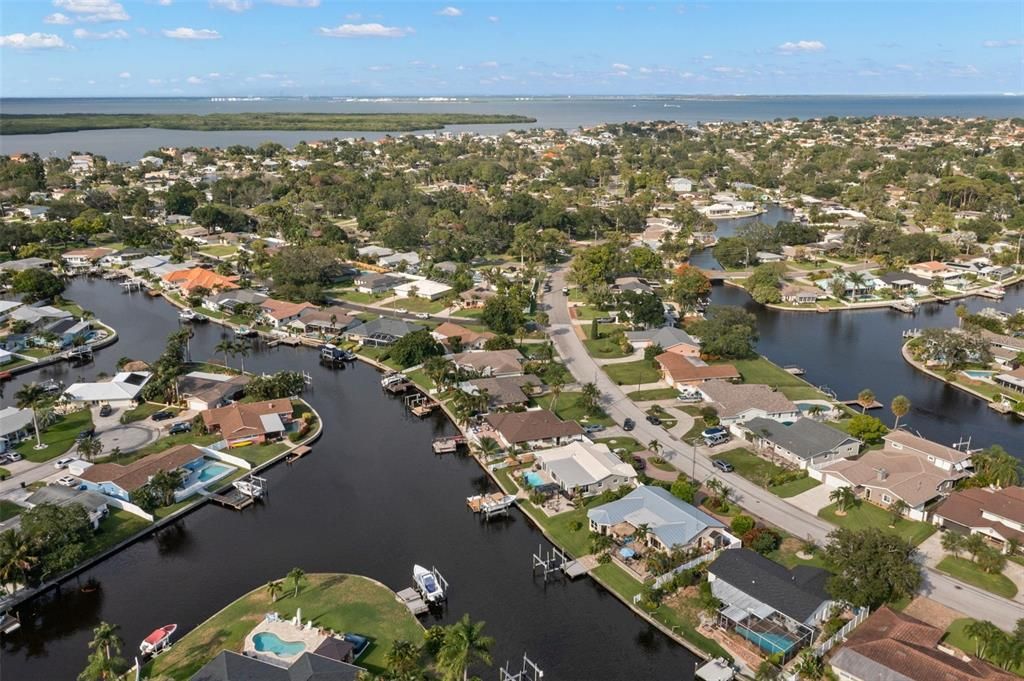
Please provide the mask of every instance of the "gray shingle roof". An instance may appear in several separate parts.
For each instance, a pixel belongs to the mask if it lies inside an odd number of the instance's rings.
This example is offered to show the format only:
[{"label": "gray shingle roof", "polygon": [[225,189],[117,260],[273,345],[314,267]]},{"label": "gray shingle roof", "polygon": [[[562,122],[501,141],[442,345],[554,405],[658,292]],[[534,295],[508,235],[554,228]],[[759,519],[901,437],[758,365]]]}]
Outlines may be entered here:
[{"label": "gray shingle roof", "polygon": [[805,460],[834,450],[843,444],[854,439],[845,433],[812,419],[800,418],[788,426],[771,419],[756,417],[746,422],[743,426],[756,436],[782,447],[796,456]]},{"label": "gray shingle roof", "polygon": [[680,344],[686,344],[699,347],[699,343],[692,338],[688,333],[681,329],[674,327],[661,327],[661,328],[630,332],[626,333],[627,339],[633,342],[650,340],[654,344],[659,346],[663,349],[667,349]]},{"label": "gray shingle roof", "polygon": [[229,651],[222,651],[219,655],[203,667],[191,677],[191,681],[354,681],[361,670],[359,667],[329,659],[316,654],[304,653],[289,668],[283,668]]},{"label": "gray shingle roof", "polygon": [[667,546],[685,546],[691,543],[708,528],[725,528],[721,522],[691,505],[673,496],[667,491],[659,487],[641,486],[620,499],[588,510],[588,518],[598,524],[612,526],[626,521],[635,527],[647,523],[651,533]]},{"label": "gray shingle roof", "polygon": [[826,601],[830,600],[824,586],[829,574],[825,569],[808,566],[797,566],[791,570],[751,550],[743,548],[724,551],[709,565],[708,571],[718,579],[799,622],[804,622]]}]

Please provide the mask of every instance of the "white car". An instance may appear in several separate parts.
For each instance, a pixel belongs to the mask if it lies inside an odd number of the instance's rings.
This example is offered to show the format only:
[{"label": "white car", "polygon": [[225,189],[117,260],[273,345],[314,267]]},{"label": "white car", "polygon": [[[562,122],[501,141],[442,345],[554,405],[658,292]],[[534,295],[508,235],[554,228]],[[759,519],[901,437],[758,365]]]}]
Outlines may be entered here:
[{"label": "white car", "polygon": [[69,466],[69,464],[75,459],[69,457],[58,459],[54,464],[55,469],[63,469]]},{"label": "white car", "polygon": [[408,309],[404,308],[396,308],[395,312],[399,314],[406,314],[408,313]]},{"label": "white car", "polygon": [[57,484],[67,487],[76,487],[79,483],[78,479],[70,475],[66,475],[57,480]]},{"label": "white car", "polygon": [[416,314],[416,317],[420,319],[429,319],[431,315],[427,312],[421,312]]}]

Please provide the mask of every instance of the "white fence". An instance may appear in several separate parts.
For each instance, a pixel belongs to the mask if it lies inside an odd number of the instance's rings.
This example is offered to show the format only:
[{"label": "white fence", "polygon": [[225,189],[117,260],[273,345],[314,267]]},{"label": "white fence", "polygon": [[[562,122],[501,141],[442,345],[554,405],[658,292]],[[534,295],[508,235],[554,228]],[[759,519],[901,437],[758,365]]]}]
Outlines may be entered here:
[{"label": "white fence", "polygon": [[819,658],[823,656],[828,652],[836,645],[843,642],[852,630],[856,628],[861,623],[869,616],[870,612],[869,608],[864,607],[856,610],[854,617],[831,637],[827,640],[814,648],[813,653]]},{"label": "white fence", "polygon": [[112,506],[130,513],[139,517],[149,522],[154,522],[154,516],[133,503],[114,497],[104,495],[108,506]]},{"label": "white fence", "polygon": [[660,588],[674,578],[676,574],[714,560],[724,550],[735,547],[731,546],[728,547],[715,549],[709,553],[702,555],[674,568],[668,572],[658,577],[653,584],[653,588]]}]

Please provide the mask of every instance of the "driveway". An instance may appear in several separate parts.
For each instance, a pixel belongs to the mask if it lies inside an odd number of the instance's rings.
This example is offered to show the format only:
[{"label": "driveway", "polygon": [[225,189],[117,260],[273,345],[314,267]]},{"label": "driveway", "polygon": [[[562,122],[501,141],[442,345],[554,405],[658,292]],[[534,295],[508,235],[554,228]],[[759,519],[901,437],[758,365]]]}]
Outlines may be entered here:
[{"label": "driveway", "polygon": [[148,419],[124,425],[120,423],[120,418],[125,409],[115,408],[109,416],[103,417],[99,415],[100,407],[92,407],[92,417],[97,439],[104,445],[100,456],[109,454],[114,448],[119,448],[121,452],[130,452],[141,448],[157,440],[160,434],[159,426]]},{"label": "driveway", "polygon": [[795,496],[788,498],[787,502],[797,507],[805,512],[816,516],[821,509],[831,504],[829,497],[834,488],[824,484],[821,484],[813,488]]}]

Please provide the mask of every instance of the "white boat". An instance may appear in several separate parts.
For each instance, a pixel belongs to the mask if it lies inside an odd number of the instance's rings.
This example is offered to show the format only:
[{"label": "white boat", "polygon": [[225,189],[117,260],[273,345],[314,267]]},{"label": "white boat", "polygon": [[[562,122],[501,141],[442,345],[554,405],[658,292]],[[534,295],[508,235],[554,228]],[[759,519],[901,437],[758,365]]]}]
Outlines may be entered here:
[{"label": "white boat", "polygon": [[260,499],[263,495],[264,491],[263,487],[253,483],[252,481],[242,479],[232,482],[233,486],[241,492],[255,499]]},{"label": "white boat", "polygon": [[144,655],[150,655],[158,652],[170,645],[170,639],[177,628],[177,624],[169,624],[155,630],[140,643],[139,650]]},{"label": "white boat", "polygon": [[179,319],[186,321],[192,321],[196,317],[196,313],[190,309],[183,309],[178,313]]},{"label": "white boat", "polygon": [[209,318],[205,314],[195,312],[193,314],[192,321],[196,323],[202,323],[207,322]]},{"label": "white boat", "polygon": [[419,565],[414,565],[413,575],[417,588],[425,600],[430,603],[438,602],[444,599],[444,592],[434,573]]},{"label": "white boat", "polygon": [[395,384],[408,380],[404,374],[395,372],[397,373],[386,374],[381,380],[382,387],[386,387]]}]

